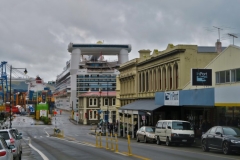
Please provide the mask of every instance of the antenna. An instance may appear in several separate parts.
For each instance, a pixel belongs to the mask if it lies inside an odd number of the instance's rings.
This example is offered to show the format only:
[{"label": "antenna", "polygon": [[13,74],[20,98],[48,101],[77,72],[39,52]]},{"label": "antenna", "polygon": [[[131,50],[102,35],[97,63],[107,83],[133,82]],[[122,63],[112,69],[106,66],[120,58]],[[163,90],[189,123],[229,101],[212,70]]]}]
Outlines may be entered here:
[{"label": "antenna", "polygon": [[228,33],[228,35],[233,37],[233,46],[234,44],[234,38],[239,38],[234,34]]},{"label": "antenna", "polygon": [[213,27],[218,29],[218,33],[219,39],[220,41],[220,30],[224,30],[223,29],[219,27],[213,26]]}]

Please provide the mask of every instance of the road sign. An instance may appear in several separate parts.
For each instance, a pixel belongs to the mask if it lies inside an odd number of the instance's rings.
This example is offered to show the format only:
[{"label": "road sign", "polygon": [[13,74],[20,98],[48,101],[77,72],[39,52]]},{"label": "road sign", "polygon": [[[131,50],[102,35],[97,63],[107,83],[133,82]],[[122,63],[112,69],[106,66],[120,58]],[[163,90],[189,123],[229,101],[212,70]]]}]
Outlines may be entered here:
[{"label": "road sign", "polygon": [[76,115],[78,118],[78,113]]},{"label": "road sign", "polygon": [[142,115],[142,119],[144,122],[145,118],[145,115]]}]

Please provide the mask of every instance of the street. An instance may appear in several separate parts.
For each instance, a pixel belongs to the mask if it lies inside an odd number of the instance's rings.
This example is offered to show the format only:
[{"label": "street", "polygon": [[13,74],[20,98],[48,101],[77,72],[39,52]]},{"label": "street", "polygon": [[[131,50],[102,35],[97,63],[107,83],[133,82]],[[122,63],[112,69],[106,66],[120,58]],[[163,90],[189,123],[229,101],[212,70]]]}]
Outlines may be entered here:
[{"label": "street", "polygon": [[[63,112],[61,115],[57,114],[55,122],[55,118],[52,119],[52,125],[43,125],[39,122],[34,122],[31,117],[23,116],[18,116],[14,119],[13,123],[13,127],[18,129],[23,135],[23,154],[22,159],[34,159],[38,160],[42,159],[47,160],[64,160],[69,159],[73,160],[78,159],[151,159],[155,160],[160,159],[165,160],[192,160],[190,159],[198,160],[206,159],[217,160],[238,160],[240,155],[239,154],[225,155],[221,152],[212,151],[208,152],[202,152],[201,148],[196,147],[178,146],[173,146],[169,147],[164,145],[158,145],[150,143],[139,143],[135,140],[131,140],[131,144],[132,154],[130,157],[128,154],[128,146],[127,139],[123,138],[118,138],[118,152],[117,153],[106,148],[106,137],[102,135],[102,148],[96,148],[96,139],[95,135],[90,134],[91,130],[91,126],[81,125],[77,125],[69,120],[70,112]],[[64,132],[64,138],[53,137],[53,130],[55,126]],[[107,141],[109,142],[108,147],[111,148],[110,139]],[[39,125],[33,125],[32,126],[33,122]]]}]

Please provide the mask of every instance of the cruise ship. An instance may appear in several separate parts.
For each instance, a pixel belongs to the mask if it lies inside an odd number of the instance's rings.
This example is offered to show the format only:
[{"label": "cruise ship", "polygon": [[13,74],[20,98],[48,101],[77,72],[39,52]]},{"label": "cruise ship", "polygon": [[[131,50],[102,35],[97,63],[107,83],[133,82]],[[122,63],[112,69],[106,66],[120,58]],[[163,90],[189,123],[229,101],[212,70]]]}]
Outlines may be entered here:
[{"label": "cruise ship", "polygon": [[[131,45],[127,44],[104,44],[100,41],[96,44],[76,44],[70,43],[68,47],[68,51],[70,52],[71,56],[70,60],[66,62],[66,65],[63,70],[62,73],[57,76],[56,83],[56,89],[54,93],[55,99],[55,104],[57,108],[65,110],[70,110],[74,111],[74,112],[78,110],[78,100],[77,96],[81,93],[89,92],[89,91],[93,92],[106,91],[115,91],[116,87],[116,77],[119,73],[118,69],[120,65],[128,61],[129,60],[128,55],[131,51]],[[113,56],[117,57],[117,60],[106,60],[105,56]]]}]

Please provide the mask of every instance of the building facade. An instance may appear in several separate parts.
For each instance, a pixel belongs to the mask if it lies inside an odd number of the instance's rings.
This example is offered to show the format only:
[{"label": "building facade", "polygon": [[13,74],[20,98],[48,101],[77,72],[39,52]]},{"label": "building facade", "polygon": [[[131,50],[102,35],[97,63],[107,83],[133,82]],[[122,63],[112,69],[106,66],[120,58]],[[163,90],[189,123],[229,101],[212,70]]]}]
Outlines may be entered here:
[{"label": "building facade", "polygon": [[[164,106],[163,104],[155,104],[155,92],[176,91],[184,89],[191,79],[191,68],[203,68],[209,64],[214,58],[218,56],[222,49],[226,49],[223,47],[208,47],[193,45],[179,45],[175,46],[169,43],[166,50],[162,51],[155,50],[152,52],[149,50],[140,50],[139,53],[140,58],[127,62],[120,66],[120,73],[119,77],[121,90],[120,95],[121,108],[118,110],[125,118],[124,114],[132,114],[134,111],[137,116],[131,125],[137,125],[136,129],[143,125],[155,125],[156,121],[160,119],[170,118],[173,119],[180,119],[183,111],[175,105]],[[139,100],[148,100],[148,104],[143,102],[139,104]],[[122,121],[123,125],[129,126],[126,121]],[[141,104],[146,105],[141,107]],[[122,128],[128,128],[127,126]]]}]

